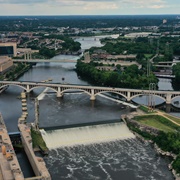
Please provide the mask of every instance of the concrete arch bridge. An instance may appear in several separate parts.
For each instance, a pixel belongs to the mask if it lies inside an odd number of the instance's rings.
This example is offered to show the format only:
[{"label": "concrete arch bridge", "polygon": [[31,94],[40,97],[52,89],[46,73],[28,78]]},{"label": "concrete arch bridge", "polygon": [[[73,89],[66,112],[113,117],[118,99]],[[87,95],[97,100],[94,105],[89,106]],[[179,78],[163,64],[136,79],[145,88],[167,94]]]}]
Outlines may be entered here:
[{"label": "concrete arch bridge", "polygon": [[173,99],[177,98],[175,97],[180,97],[180,91],[162,91],[154,90],[150,92],[149,90],[136,89],[118,88],[107,87],[89,86],[84,85],[66,84],[54,83],[34,82],[30,82],[8,81],[0,81],[0,90],[6,87],[11,86],[17,86],[21,88],[28,93],[32,91],[37,88],[42,87],[46,88],[47,87],[56,92],[57,96],[58,97],[62,97],[64,92],[67,92],[77,90],[81,92],[83,92],[89,95],[90,96],[90,100],[95,100],[97,95],[107,92],[112,92],[120,95],[126,99],[127,101],[131,101],[134,98],[138,96],[151,94],[152,95],[156,97],[158,97],[162,99],[167,103],[165,104],[171,104]]}]

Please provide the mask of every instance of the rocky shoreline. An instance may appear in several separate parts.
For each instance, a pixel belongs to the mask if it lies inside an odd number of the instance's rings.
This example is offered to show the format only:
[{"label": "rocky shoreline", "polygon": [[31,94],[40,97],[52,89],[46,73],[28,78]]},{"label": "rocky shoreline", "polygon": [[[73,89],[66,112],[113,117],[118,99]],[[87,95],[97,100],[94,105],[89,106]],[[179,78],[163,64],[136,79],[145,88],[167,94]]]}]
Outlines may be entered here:
[{"label": "rocky shoreline", "polygon": [[[136,137],[138,139],[142,142],[145,143],[152,144],[154,149],[155,150],[157,154],[164,156],[173,158],[173,160],[168,166],[169,170],[172,172],[173,176],[175,179],[176,180],[180,180],[180,175],[179,173],[175,173],[177,172],[173,169],[172,165],[174,161],[177,157],[177,155],[171,152],[167,152],[162,150],[156,143],[151,140],[147,140],[142,136],[136,132],[131,129],[130,130]],[[127,117],[127,115],[122,115],[121,118],[125,123],[126,124],[128,125],[129,124],[131,120],[134,121],[131,119],[128,118],[128,120],[126,119]],[[134,126],[134,123],[131,123],[131,125],[133,124]],[[145,130],[143,129],[144,127],[144,125],[143,127],[142,129]],[[140,123],[139,126],[141,126]]]}]

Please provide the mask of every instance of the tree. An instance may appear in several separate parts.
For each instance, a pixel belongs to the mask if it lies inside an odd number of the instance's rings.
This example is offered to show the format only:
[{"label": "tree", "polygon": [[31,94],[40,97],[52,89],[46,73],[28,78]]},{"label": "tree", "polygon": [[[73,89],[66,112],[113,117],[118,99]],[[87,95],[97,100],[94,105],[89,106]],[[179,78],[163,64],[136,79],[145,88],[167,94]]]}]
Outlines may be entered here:
[{"label": "tree", "polygon": [[44,47],[39,50],[39,54],[45,56],[49,58],[51,58],[55,56],[55,50],[51,50],[45,47]]},{"label": "tree", "polygon": [[175,76],[175,80],[178,84],[180,81],[180,63],[176,63],[178,64],[174,65],[172,71],[173,69],[173,73]]}]

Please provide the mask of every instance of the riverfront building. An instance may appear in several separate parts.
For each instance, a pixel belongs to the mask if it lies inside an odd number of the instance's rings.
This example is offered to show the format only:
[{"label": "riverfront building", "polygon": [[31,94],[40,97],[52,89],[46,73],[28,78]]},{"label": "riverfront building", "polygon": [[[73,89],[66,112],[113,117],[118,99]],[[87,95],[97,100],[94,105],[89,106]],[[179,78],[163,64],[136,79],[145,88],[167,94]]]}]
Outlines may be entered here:
[{"label": "riverfront building", "polygon": [[0,74],[2,74],[9,70],[11,67],[12,69],[13,63],[12,59],[7,56],[0,56]]},{"label": "riverfront building", "polygon": [[12,56],[16,57],[17,55],[17,43],[15,42],[0,42],[0,56],[5,56],[14,57]]}]

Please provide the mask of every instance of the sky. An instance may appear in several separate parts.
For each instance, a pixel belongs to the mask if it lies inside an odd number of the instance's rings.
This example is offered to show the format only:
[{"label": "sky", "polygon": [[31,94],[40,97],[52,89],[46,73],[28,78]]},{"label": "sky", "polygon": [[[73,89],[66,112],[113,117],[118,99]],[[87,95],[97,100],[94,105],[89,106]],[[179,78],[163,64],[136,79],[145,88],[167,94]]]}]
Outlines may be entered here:
[{"label": "sky", "polygon": [[0,15],[125,15],[146,14],[180,14],[180,0],[0,0]]}]

